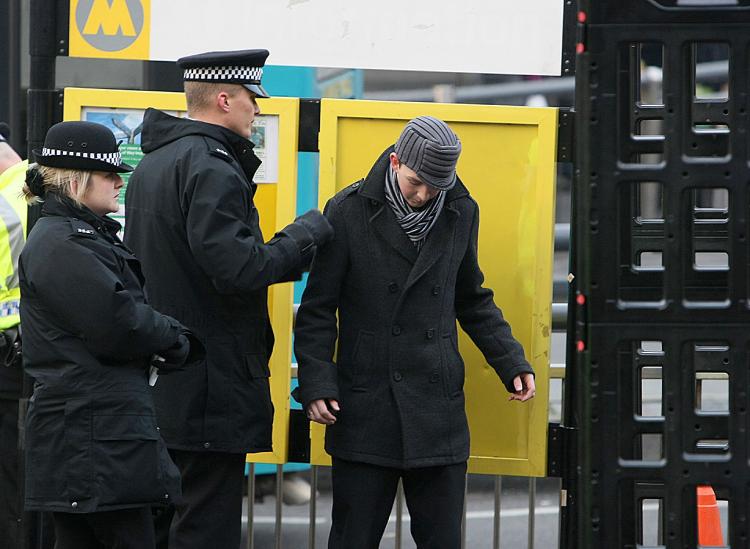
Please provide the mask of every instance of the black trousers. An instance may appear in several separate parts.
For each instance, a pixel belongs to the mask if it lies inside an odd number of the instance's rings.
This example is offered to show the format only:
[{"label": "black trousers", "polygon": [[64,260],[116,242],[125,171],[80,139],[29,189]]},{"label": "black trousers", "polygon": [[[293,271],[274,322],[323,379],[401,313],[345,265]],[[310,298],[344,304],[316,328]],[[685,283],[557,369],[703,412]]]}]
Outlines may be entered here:
[{"label": "black trousers", "polygon": [[461,541],[461,524],[465,489],[466,463],[406,470],[378,466],[334,458],[332,472],[333,501],[332,524],[328,545],[329,549],[377,549],[392,509],[399,479],[402,479],[405,497],[411,520],[411,534],[419,549],[459,549]]},{"label": "black trousers", "polygon": [[153,521],[150,507],[143,507],[113,511],[79,514],[55,512],[53,518],[55,528],[56,542],[55,549],[149,549],[155,546]]},{"label": "black trousers", "polygon": [[197,452],[177,450],[169,450],[170,454],[182,475],[182,501],[173,506],[157,511],[155,522],[158,549],[238,549],[240,544],[245,463],[245,454],[234,454],[215,452]]},{"label": "black trousers", "polygon": [[20,521],[22,517],[22,509],[19,491],[19,461],[18,438],[18,399],[7,399],[0,397],[0,539],[10,547],[16,547],[20,539]]}]

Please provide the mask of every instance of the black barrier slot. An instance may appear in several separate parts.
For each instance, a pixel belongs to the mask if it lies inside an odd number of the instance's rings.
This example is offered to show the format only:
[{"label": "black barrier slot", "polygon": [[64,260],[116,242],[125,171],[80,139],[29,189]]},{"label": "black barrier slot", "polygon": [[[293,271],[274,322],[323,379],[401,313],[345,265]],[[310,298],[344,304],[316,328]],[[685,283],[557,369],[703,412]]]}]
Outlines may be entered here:
[{"label": "black barrier slot", "polygon": [[731,264],[730,245],[730,199],[729,190],[725,187],[700,187],[686,190],[689,203],[689,210],[691,251],[689,256],[685,255],[685,276],[684,297],[688,306],[699,306],[699,302],[706,302],[725,307],[729,305],[730,289],[729,285]]},{"label": "black barrier slot", "polygon": [[630,73],[637,75],[639,84],[638,89],[637,105],[642,107],[645,106],[654,106],[663,107],[663,86],[664,48],[663,44],[655,42],[635,43],[634,48],[637,53],[637,68]]},{"label": "black barrier slot", "polygon": [[662,366],[647,366],[640,369],[640,390],[638,415],[643,418],[663,418],[663,389]]},{"label": "black barrier slot", "polygon": [[663,498],[642,498],[640,501],[640,526],[638,534],[638,539],[639,547],[646,548],[653,548],[663,546],[664,542],[664,513],[663,506],[664,502]]},{"label": "black barrier slot", "polygon": [[664,435],[661,433],[643,433],[636,437],[637,450],[635,459],[647,462],[662,462],[664,459]]},{"label": "black barrier slot", "polygon": [[729,412],[729,389],[730,377],[728,372],[696,372],[696,410],[702,412]]},{"label": "black barrier slot", "polygon": [[697,271],[706,271],[710,272],[721,271],[729,271],[729,254],[725,252],[694,252],[694,269]]},{"label": "black barrier slot", "polygon": [[664,233],[663,186],[660,182],[647,181],[641,182],[624,183],[620,187],[620,219],[618,223],[620,247],[619,299],[622,306],[629,307],[635,303],[660,302],[664,299],[664,272],[666,268],[664,254]]},{"label": "black barrier slot", "polygon": [[[729,99],[729,75],[730,52],[729,44],[725,42],[707,42],[701,41],[691,43],[694,90],[694,98],[701,101],[723,102]],[[720,70],[711,72],[710,76],[703,76],[699,70],[699,66],[706,63],[711,63]]]},{"label": "black barrier slot", "polygon": [[621,105],[619,110],[621,124],[627,124],[629,132],[619,131],[621,147],[620,158],[623,163],[637,165],[663,165],[665,161],[663,125],[664,113],[662,76],[664,63],[664,45],[656,42],[641,43],[636,42],[620,45],[620,89],[629,94],[631,106]]},{"label": "black barrier slot", "polygon": [[636,215],[636,221],[641,224],[650,223],[663,223],[664,219],[663,206],[663,185],[658,182],[638,182],[636,191],[638,198],[638,209]]}]

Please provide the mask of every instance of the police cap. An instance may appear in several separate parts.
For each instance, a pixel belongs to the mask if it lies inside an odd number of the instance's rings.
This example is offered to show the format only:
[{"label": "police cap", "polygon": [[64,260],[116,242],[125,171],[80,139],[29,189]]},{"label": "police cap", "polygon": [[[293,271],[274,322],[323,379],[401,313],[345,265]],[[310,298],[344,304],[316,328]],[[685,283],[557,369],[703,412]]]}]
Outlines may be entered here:
[{"label": "police cap", "polygon": [[265,62],[269,54],[268,50],[261,49],[201,53],[178,59],[177,64],[183,71],[183,81],[191,81],[238,84],[243,86],[260,97],[266,98],[270,97],[261,85],[261,78]]}]

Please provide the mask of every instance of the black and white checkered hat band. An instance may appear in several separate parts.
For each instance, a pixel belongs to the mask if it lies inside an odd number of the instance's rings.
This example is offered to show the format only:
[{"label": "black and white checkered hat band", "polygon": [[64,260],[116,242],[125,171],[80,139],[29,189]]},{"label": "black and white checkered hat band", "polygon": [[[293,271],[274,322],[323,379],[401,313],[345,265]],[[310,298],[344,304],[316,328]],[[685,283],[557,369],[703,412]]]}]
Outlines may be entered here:
[{"label": "black and white checkered hat band", "polygon": [[226,80],[241,81],[247,83],[260,83],[263,71],[262,67],[230,66],[216,66],[210,67],[191,68],[184,71],[184,80],[195,81],[216,81]]},{"label": "black and white checkered hat band", "polygon": [[69,151],[46,148],[46,147],[42,149],[42,156],[62,156],[88,158],[105,162],[113,165],[118,166],[122,163],[122,157],[120,152],[113,153],[94,153],[75,151]]}]

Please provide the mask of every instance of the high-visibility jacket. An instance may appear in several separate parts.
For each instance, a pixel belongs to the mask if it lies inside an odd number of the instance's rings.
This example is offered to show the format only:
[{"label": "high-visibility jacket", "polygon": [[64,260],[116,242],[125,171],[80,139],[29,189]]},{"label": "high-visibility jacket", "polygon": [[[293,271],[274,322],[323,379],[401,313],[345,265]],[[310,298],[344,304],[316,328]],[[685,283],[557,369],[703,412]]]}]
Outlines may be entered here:
[{"label": "high-visibility jacket", "polygon": [[0,176],[0,331],[18,325],[20,321],[19,311],[20,293],[18,270],[18,260],[25,242],[27,222],[27,205],[22,195],[22,190],[29,161],[22,161],[7,169]]}]

